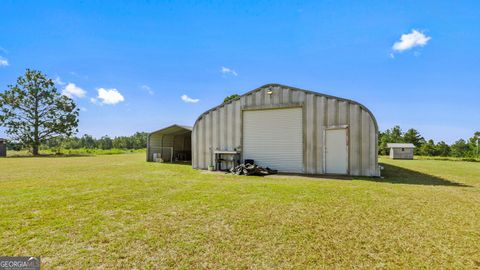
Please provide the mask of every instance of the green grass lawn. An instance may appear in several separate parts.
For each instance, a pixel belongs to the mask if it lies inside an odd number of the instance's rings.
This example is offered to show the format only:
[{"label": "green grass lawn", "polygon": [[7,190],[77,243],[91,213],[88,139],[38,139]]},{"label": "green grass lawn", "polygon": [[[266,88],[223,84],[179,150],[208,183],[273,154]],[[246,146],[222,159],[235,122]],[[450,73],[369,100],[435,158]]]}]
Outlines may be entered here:
[{"label": "green grass lawn", "polygon": [[192,170],[190,166],[153,163],[144,162],[145,154],[136,154],[82,157],[9,158],[0,160],[0,255],[34,255],[42,257],[43,269],[61,268],[74,269],[100,268],[111,269],[207,268],[211,269],[240,268],[274,269],[279,268],[317,269],[322,268],[416,268],[446,268],[455,269],[480,267],[480,163],[474,162],[428,160],[398,161],[382,159],[384,179],[361,178],[350,180],[296,177],[250,177],[215,174]]}]

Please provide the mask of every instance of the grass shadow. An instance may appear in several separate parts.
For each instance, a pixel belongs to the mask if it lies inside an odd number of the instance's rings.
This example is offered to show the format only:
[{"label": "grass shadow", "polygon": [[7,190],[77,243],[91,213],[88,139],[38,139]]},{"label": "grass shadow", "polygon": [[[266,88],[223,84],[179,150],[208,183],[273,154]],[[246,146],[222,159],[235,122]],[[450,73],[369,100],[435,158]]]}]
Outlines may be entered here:
[{"label": "grass shadow", "polygon": [[452,180],[439,177],[404,168],[403,167],[395,166],[390,164],[380,163],[385,168],[382,171],[382,178],[359,178],[363,180],[379,182],[384,182],[396,184],[428,185],[441,186],[471,187],[472,186],[461,183],[456,182]]}]

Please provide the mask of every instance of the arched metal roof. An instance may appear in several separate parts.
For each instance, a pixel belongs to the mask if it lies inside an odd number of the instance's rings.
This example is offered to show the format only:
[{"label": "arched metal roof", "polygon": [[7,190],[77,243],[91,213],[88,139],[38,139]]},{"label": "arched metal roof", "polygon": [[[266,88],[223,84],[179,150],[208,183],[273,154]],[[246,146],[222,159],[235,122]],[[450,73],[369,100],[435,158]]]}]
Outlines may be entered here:
[{"label": "arched metal roof", "polygon": [[201,114],[196,120],[194,126],[195,126],[200,119],[205,115],[213,111],[233,102],[238,100],[243,97],[266,88],[275,87],[279,87],[292,90],[305,92],[306,93],[322,96],[335,99],[342,101],[349,102],[357,105],[367,112],[371,117],[373,121],[376,130],[378,131],[378,124],[375,117],[371,111],[361,103],[348,99],[330,95],[316,92],[308,90],[298,88],[284,85],[275,83],[270,83],[272,84],[267,84],[250,91],[230,100],[208,110]]}]

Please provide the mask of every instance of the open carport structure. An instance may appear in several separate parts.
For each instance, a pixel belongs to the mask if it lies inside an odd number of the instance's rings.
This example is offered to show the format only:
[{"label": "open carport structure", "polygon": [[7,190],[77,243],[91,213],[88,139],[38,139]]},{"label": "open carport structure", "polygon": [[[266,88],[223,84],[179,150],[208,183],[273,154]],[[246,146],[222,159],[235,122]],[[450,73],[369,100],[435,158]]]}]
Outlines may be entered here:
[{"label": "open carport structure", "polygon": [[147,161],[160,161],[166,162],[189,161],[191,160],[191,139],[192,127],[179,125],[175,124],[153,132],[148,135],[147,144]]}]

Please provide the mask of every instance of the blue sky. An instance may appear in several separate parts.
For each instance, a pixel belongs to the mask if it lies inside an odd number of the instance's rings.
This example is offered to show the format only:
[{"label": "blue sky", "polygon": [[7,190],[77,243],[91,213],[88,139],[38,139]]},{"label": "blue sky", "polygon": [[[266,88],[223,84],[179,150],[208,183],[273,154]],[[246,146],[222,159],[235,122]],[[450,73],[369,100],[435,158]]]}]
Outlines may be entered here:
[{"label": "blue sky", "polygon": [[416,127],[425,137],[452,142],[459,138],[471,137],[480,127],[480,110],[478,101],[480,92],[480,3],[475,1],[209,1],[0,1],[0,92],[28,68],[39,69],[57,81],[59,90],[65,88],[81,107],[79,133],[100,136],[128,135],[138,131],[151,131],[173,123],[192,125],[200,113],[222,102],[225,96],[234,93],[243,93],[268,83],[279,83],[356,100],[367,106],[376,115],[381,131],[397,124],[405,128]]}]

